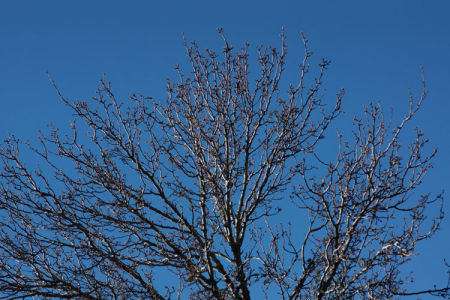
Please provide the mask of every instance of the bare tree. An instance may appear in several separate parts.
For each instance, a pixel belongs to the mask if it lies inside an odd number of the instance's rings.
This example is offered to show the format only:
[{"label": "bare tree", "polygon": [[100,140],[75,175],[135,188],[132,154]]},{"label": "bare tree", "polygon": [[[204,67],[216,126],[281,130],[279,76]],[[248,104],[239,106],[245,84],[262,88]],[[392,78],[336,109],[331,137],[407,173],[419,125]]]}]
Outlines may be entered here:
[{"label": "bare tree", "polygon": [[[356,118],[353,136],[346,140],[341,134],[336,162],[326,162],[317,147],[331,123],[341,113],[342,90],[331,105],[325,105],[321,88],[329,61],[320,62],[315,78],[309,76],[311,55],[304,37],[305,53],[295,82],[283,93],[281,87],[286,55],[285,36],[281,36],[281,48],[258,47],[254,71],[250,73],[249,44],[235,50],[219,30],[225,45],[220,55],[211,50],[201,51],[196,43],[186,43],[187,56],[192,68],[188,75],[177,67],[179,78],[177,83],[167,82],[168,99],[164,102],[133,94],[126,103],[121,103],[113,94],[110,83],[103,79],[97,95],[87,102],[72,102],[63,96],[52,81],[62,100],[75,114],[71,133],[65,134],[55,129],[48,136],[42,135],[37,145],[25,145],[12,135],[0,149],[2,168],[0,175],[0,292],[2,299],[51,298],[104,299],[160,299],[189,297],[193,299],[248,299],[260,289],[270,298],[295,299],[379,299],[418,294],[449,296],[449,287],[418,291],[405,291],[406,276],[398,269],[414,255],[417,242],[430,238],[436,231],[443,217],[442,213],[425,223],[426,210],[434,201],[442,202],[442,196],[414,194],[431,165],[435,152],[425,153],[427,141],[419,129],[407,148],[400,145],[401,134],[420,107],[426,95],[425,85],[418,100],[411,96],[409,111],[399,125],[391,126],[384,119],[380,105],[369,105],[360,119]],[[25,163],[21,153],[30,149],[39,160],[38,167]],[[308,225],[304,228],[284,217],[284,211],[293,211]]]}]

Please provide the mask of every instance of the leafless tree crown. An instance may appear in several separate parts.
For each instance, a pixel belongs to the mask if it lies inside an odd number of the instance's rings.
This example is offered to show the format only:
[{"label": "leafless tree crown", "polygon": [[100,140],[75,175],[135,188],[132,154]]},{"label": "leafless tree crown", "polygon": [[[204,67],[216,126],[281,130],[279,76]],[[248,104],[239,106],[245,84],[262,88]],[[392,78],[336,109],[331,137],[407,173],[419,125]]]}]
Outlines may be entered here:
[{"label": "leafless tree crown", "polygon": [[[185,43],[191,72],[186,74],[177,66],[178,80],[167,82],[167,101],[159,101],[134,94],[123,104],[113,94],[109,81],[101,80],[97,95],[87,102],[72,102],[63,96],[52,81],[62,100],[75,114],[70,133],[65,134],[55,129],[48,135],[41,135],[38,144],[25,145],[12,135],[0,147],[0,295],[2,299],[59,298],[98,299],[250,299],[251,295],[264,293],[267,298],[294,299],[383,299],[416,294],[449,295],[448,287],[419,291],[405,290],[408,277],[399,270],[415,253],[417,243],[431,237],[439,227],[443,212],[425,222],[426,208],[436,201],[442,202],[441,195],[418,195],[414,192],[431,166],[435,151],[425,153],[427,140],[419,129],[406,148],[400,141],[402,133],[425,99],[426,88],[417,99],[411,96],[409,110],[399,124],[390,125],[378,104],[366,107],[361,118],[355,118],[353,135],[346,139],[340,135],[336,162],[325,161],[317,147],[330,125],[341,113],[342,90],[326,105],[321,88],[329,61],[322,60],[313,78],[310,71],[311,53],[303,36],[305,51],[297,76],[286,92],[281,88],[286,62],[285,36],[281,36],[281,48],[257,47],[255,58],[249,56],[249,45],[236,49],[225,38],[223,51],[200,50],[196,43]],[[39,162],[39,167],[25,161],[22,152],[31,150]],[[285,211],[298,216],[303,223],[286,218]],[[250,71],[251,58],[257,66]]]}]

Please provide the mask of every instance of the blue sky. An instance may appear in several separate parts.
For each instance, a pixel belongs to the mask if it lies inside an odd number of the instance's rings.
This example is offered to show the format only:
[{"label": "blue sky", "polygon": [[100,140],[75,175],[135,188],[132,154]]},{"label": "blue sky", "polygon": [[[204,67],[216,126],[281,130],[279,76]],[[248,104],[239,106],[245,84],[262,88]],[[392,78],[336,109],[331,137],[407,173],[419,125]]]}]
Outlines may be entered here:
[{"label": "blue sky", "polygon": [[[344,109],[348,119],[370,101],[380,101],[386,108],[393,107],[395,116],[399,116],[408,109],[408,87],[416,92],[420,90],[420,65],[424,68],[430,94],[415,122],[439,150],[435,166],[424,183],[422,192],[438,192],[445,188],[449,194],[448,182],[450,165],[450,127],[448,114],[450,107],[450,2],[446,0],[346,1],[303,1],[230,0],[226,1],[59,1],[26,1],[17,0],[0,2],[0,132],[3,138],[10,131],[25,139],[33,139],[39,129],[45,130],[49,122],[67,129],[71,114],[60,102],[45,73],[49,71],[66,97],[74,99],[86,99],[93,95],[103,72],[110,79],[116,92],[124,97],[134,91],[165,100],[165,78],[173,76],[173,66],[177,63],[185,64],[182,32],[191,40],[197,40],[201,47],[221,47],[221,41],[216,32],[216,27],[223,27],[231,42],[236,45],[248,40],[252,45],[263,44],[279,45],[279,33],[284,25],[288,39],[289,58],[296,63],[301,55],[298,36],[302,30],[309,38],[311,48],[319,58],[324,57],[332,61],[326,80],[327,95],[331,100],[340,88],[345,87]],[[450,248],[450,205],[446,204],[447,219],[433,240],[419,246],[420,255],[411,267],[416,273],[416,286],[425,287],[436,281],[444,282],[445,270],[442,266],[442,260]]]}]

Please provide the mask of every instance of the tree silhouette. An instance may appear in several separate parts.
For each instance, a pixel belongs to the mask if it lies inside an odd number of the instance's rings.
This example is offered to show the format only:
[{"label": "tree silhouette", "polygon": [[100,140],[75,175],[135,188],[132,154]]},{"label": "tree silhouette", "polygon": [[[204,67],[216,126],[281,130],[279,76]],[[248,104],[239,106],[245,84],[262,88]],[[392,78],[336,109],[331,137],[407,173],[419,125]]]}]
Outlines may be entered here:
[{"label": "tree silhouette", "polygon": [[[62,100],[74,113],[75,119],[68,135],[54,129],[49,136],[41,135],[37,145],[24,144],[12,135],[1,145],[0,202],[0,293],[2,299],[50,298],[105,299],[160,299],[175,298],[212,299],[250,299],[253,291],[260,290],[269,298],[296,299],[382,299],[404,295],[427,294],[448,297],[449,287],[407,292],[405,285],[407,276],[398,270],[415,252],[417,243],[430,238],[437,230],[443,217],[441,195],[418,195],[414,193],[429,169],[436,152],[424,149],[428,141],[418,128],[407,147],[401,146],[401,136],[425,99],[426,88],[417,99],[411,96],[409,111],[397,126],[385,121],[379,104],[368,105],[360,118],[355,118],[353,135],[347,138],[339,134],[336,162],[325,160],[317,146],[324,138],[324,133],[341,113],[342,89],[331,104],[326,105],[321,88],[328,61],[321,61],[314,78],[310,71],[311,53],[303,36],[305,52],[297,77],[284,93],[281,87],[286,61],[285,36],[281,36],[281,48],[257,47],[254,70],[250,71],[249,44],[235,50],[220,31],[225,43],[222,51],[200,50],[196,43],[185,43],[191,71],[185,74],[178,66],[179,80],[167,83],[168,98],[164,102],[133,94],[124,104],[116,98],[108,81],[101,80],[97,95],[89,101],[72,102],[64,97],[52,81]],[[34,153],[41,167],[25,163],[20,153],[28,149]],[[424,222],[433,201],[442,210],[431,221]],[[294,212],[305,226],[286,217],[286,212]]]}]

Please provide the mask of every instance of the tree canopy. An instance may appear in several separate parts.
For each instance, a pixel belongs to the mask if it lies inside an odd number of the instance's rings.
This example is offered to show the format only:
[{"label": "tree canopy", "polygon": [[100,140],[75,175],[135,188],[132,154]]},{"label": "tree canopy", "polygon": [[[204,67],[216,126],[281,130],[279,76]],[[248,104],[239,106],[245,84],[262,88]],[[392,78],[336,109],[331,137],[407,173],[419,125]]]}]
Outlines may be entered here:
[{"label": "tree canopy", "polygon": [[[12,134],[0,147],[0,296],[4,299],[45,298],[130,299],[251,299],[253,293],[262,292],[269,298],[292,299],[383,299],[406,295],[426,294],[449,297],[449,287],[432,287],[428,290],[410,291],[405,288],[409,276],[400,269],[416,253],[417,243],[432,237],[442,221],[442,194],[418,195],[415,191],[432,165],[437,150],[429,150],[427,137],[419,130],[407,127],[426,98],[425,80],[421,95],[409,98],[409,109],[398,124],[385,119],[381,104],[369,104],[355,120],[351,136],[338,133],[335,161],[330,160],[319,151],[319,145],[327,141],[324,134],[342,112],[343,89],[332,99],[324,96],[322,86],[329,61],[323,59],[317,67],[310,65],[312,54],[303,35],[305,50],[297,75],[286,90],[282,89],[287,53],[285,37],[281,35],[281,47],[233,47],[219,29],[225,47],[218,52],[200,49],[196,42],[185,42],[190,72],[177,67],[178,79],[167,82],[167,100],[159,100],[134,93],[125,101],[117,99],[108,80],[102,79],[96,95],[88,101],[71,101],[54,85],[63,103],[74,112],[70,132],[54,129],[50,134],[40,136],[39,143],[23,143]],[[21,154],[25,148],[33,152],[39,165],[24,160]],[[430,215],[429,206],[440,209],[436,215]],[[257,53],[253,61],[248,53]]]}]

